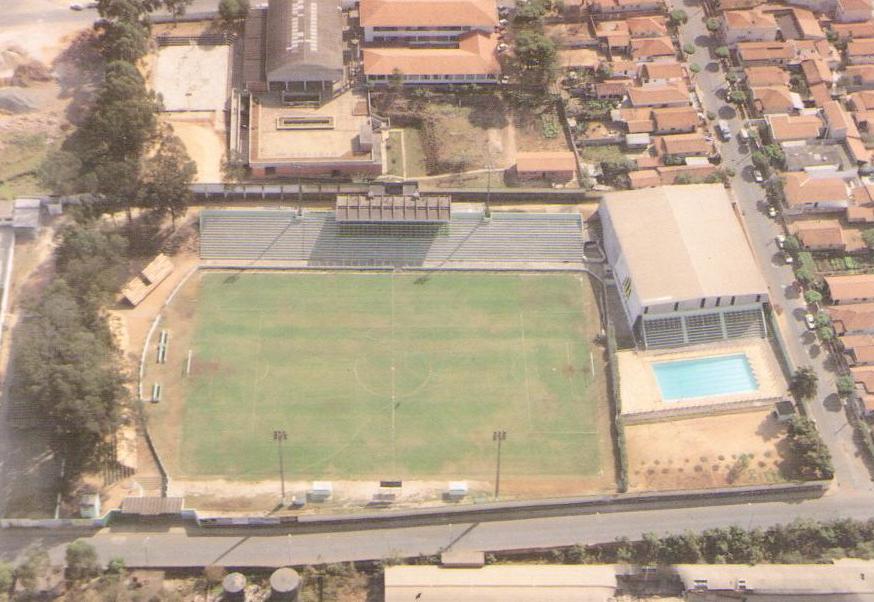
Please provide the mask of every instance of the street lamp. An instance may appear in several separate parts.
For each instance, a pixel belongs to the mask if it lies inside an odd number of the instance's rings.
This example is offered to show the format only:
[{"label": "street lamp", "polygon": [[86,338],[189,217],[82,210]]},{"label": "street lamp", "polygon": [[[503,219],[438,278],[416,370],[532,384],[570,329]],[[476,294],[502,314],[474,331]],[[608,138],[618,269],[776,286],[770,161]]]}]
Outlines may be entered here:
[{"label": "street lamp", "polygon": [[284,466],[282,450],[282,442],[287,440],[288,436],[286,430],[273,430],[273,440],[277,442],[279,465],[281,481],[281,500],[284,504],[286,494],[285,493],[284,470]]},{"label": "street lamp", "polygon": [[501,454],[502,442],[506,439],[507,433],[506,431],[493,431],[493,439],[497,444],[497,460],[496,477],[494,498],[497,500],[499,495],[501,460]]}]

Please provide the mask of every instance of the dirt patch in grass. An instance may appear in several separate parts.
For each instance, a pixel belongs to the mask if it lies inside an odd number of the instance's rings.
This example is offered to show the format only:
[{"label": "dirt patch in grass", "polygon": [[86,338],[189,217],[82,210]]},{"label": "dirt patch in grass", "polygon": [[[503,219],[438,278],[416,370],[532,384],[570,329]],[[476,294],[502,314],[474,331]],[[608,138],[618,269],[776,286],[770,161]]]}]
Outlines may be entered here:
[{"label": "dirt patch in grass", "polygon": [[567,144],[565,133],[554,108],[548,107],[527,112],[517,112],[514,116],[514,124],[516,132],[516,143],[518,150],[526,152],[553,151],[565,151],[570,150]]},{"label": "dirt patch in grass", "polygon": [[788,460],[785,440],[786,426],[778,422],[768,410],[626,426],[626,436],[631,490],[663,490],[750,485],[784,481]]}]

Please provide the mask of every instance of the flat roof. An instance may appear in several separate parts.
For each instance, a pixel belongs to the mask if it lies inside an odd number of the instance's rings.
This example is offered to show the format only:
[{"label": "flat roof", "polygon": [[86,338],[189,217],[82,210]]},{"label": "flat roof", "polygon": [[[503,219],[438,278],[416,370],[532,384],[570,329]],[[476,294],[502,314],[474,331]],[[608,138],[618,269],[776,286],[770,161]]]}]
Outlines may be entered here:
[{"label": "flat roof", "polygon": [[385,568],[385,602],[404,602],[415,599],[418,594],[422,600],[449,602],[528,602],[532,600],[549,600],[553,602],[606,602],[614,599],[617,586],[616,568],[611,565],[491,565],[480,568],[443,568],[436,566],[396,566]]},{"label": "flat roof", "polygon": [[853,596],[847,599],[861,601],[874,599],[874,563],[866,560],[840,564],[756,565],[678,565],[673,568],[688,591],[739,591],[743,586],[750,593],[765,595],[801,596],[810,595]]},{"label": "flat roof", "polygon": [[767,287],[724,187],[720,184],[671,186],[607,193],[599,209],[602,219],[606,216],[614,230],[632,282],[642,304],[648,304],[711,297],[767,294]]},{"label": "flat roof", "polygon": [[145,516],[154,516],[168,514],[177,514],[181,512],[184,500],[182,497],[128,497],[123,499],[121,505],[121,514],[133,514]]}]

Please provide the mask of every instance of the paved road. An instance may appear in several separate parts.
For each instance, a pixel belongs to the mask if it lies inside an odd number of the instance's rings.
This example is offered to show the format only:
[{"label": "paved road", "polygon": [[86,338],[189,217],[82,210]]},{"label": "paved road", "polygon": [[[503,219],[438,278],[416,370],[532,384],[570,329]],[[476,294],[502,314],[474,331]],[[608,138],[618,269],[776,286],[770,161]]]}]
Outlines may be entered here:
[{"label": "paved road", "polygon": [[[777,502],[581,515],[520,520],[325,533],[239,536],[213,535],[200,529],[177,527],[167,529],[124,527],[106,529],[84,538],[94,545],[102,561],[121,556],[131,567],[185,567],[218,564],[229,566],[272,566],[375,559],[438,553],[448,549],[499,550],[608,542],[620,537],[636,538],[645,532],[665,534],[722,526],[765,527],[795,518],[828,519],[837,517],[870,518],[874,495],[842,493],[813,500],[791,503]],[[62,562],[65,546],[82,533],[44,533],[31,530],[8,530],[0,533],[0,560],[14,560],[28,545],[36,542],[49,549],[53,561]]]},{"label": "paved road", "polygon": [[703,68],[695,78],[705,109],[728,121],[735,136],[730,142],[722,144],[721,152],[726,166],[733,167],[737,173],[731,182],[734,195],[740,207],[757,256],[770,290],[771,299],[776,308],[789,353],[795,366],[812,366],[819,378],[820,396],[810,404],[811,412],[833,456],[836,472],[836,485],[840,490],[873,491],[874,485],[864,460],[853,439],[853,431],[835,390],[835,377],[827,352],[817,344],[815,336],[806,330],[802,319],[807,307],[792,286],[794,278],[791,268],[783,263],[774,239],[783,229],[767,216],[764,189],[753,181],[749,147],[738,142],[736,134],[744,124],[735,109],[724,102],[722,92],[728,85],[715,59],[710,57],[708,45],[716,47],[704,24],[704,12],[699,3],[674,0],[674,5],[687,11],[689,20],[681,33],[681,44],[694,43],[699,48],[691,60]]}]

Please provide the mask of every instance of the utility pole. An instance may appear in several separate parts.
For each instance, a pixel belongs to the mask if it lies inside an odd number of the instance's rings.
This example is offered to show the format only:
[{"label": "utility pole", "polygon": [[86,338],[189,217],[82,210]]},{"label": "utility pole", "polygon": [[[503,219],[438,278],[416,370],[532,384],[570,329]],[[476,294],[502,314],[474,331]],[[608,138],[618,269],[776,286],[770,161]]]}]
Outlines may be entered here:
[{"label": "utility pole", "polygon": [[493,431],[493,439],[497,444],[497,460],[496,475],[494,499],[497,500],[499,496],[501,461],[501,456],[502,442],[506,439],[507,433],[506,431]]},{"label": "utility pole", "polygon": [[277,442],[280,475],[281,479],[281,503],[284,503],[286,497],[284,475],[284,463],[282,451],[282,442],[287,440],[288,436],[286,430],[273,430],[273,440]]}]

